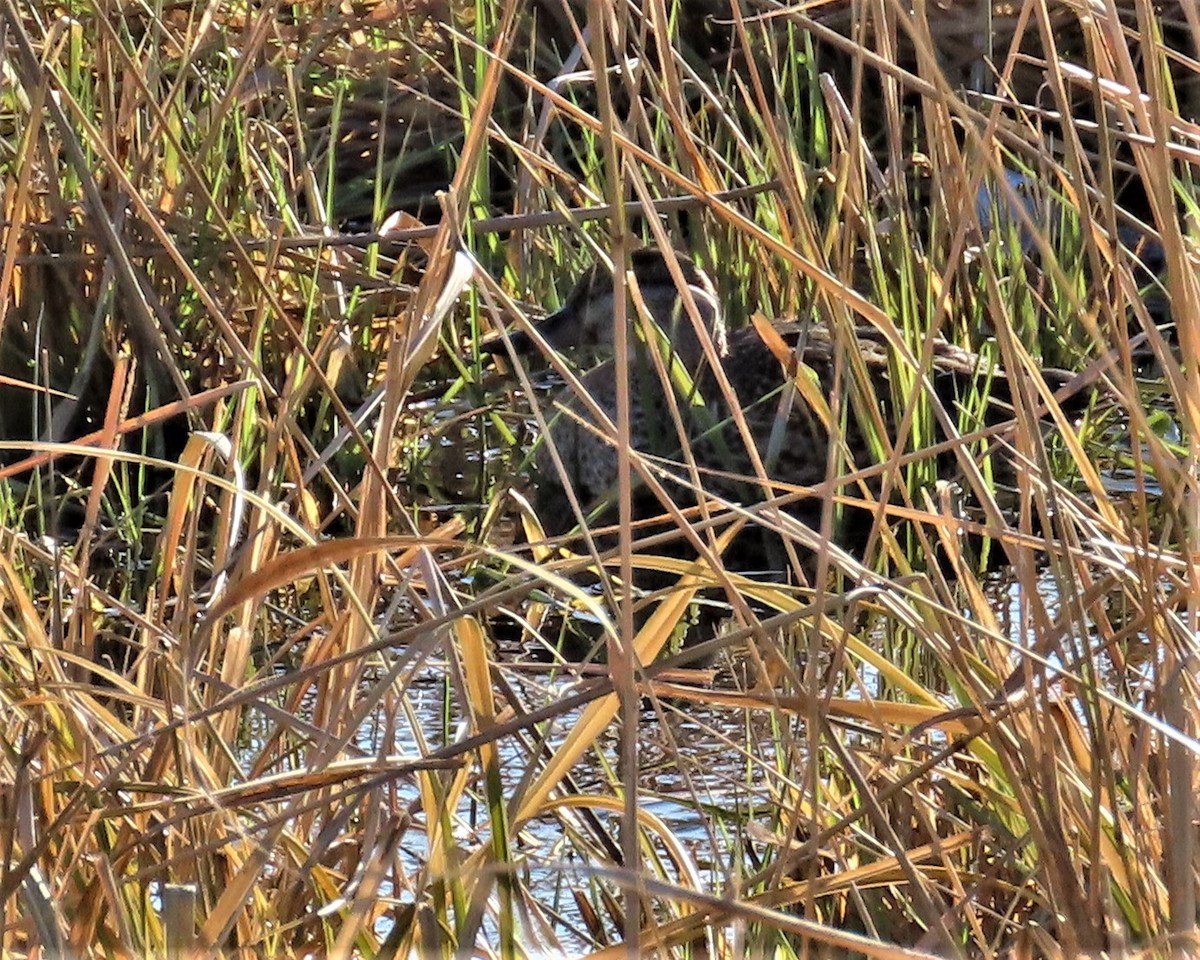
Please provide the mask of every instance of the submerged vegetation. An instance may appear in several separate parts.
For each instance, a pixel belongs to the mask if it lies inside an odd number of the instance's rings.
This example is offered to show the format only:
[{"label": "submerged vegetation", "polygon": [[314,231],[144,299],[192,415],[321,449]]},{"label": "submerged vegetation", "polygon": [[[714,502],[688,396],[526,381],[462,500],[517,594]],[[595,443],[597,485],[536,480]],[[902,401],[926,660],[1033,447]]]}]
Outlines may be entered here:
[{"label": "submerged vegetation", "polygon": [[[1200,634],[1200,341],[1195,239],[1199,23],[1182,3],[914,4],[436,0],[329,5],[40,6],[0,0],[0,146],[5,208],[0,335],[0,623],[2,952],[7,955],[267,955],[1044,956],[1185,954],[1196,950],[1197,638]],[[836,454],[822,482],[802,488],[769,484],[771,456],[743,502],[708,461],[622,453],[610,512],[578,531],[569,495],[547,516],[545,460],[531,450],[586,358],[567,355],[499,370],[484,341],[559,306],[586,265],[646,245],[683,250],[710,274],[725,317],[759,332],[803,404],[837,436],[851,415],[872,426],[852,464]],[[833,344],[825,382],[795,360],[772,322],[793,319]],[[970,386],[950,396],[936,384],[935,337],[980,355]],[[723,558],[753,526],[770,527],[779,562],[768,579]],[[852,552],[831,535],[852,514],[866,525]],[[888,347],[868,370],[855,329]],[[631,506],[656,487],[662,519]],[[627,450],[630,425],[618,416],[613,441]]]}]

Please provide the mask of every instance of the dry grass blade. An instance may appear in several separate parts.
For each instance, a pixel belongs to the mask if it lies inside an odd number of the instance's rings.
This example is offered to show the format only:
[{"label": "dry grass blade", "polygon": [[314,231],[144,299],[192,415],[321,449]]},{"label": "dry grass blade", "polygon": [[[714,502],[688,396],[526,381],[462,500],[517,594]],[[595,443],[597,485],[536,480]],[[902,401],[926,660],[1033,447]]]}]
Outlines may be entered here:
[{"label": "dry grass blade", "polygon": [[[512,818],[514,827],[518,829],[531,818],[540,815],[549,796],[567,773],[594,744],[601,732],[606,729],[618,712],[619,702],[615,693],[594,702],[583,713],[565,742],[559,747],[533,784],[524,795],[517,797]],[[632,644],[638,662],[643,665],[652,661],[668,642],[671,633],[692,600],[699,586],[693,574],[685,574],[679,585],[656,609],[639,631]]]}]

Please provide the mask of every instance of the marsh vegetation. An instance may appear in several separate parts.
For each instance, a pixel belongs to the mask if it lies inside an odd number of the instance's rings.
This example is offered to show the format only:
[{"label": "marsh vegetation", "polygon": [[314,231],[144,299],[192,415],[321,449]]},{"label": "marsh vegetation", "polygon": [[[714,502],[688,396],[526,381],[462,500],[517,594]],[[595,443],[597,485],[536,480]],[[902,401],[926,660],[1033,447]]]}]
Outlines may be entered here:
[{"label": "marsh vegetation", "polygon": [[[1196,949],[1197,639],[1200,634],[1200,298],[1195,261],[1199,22],[1186,2],[946,4],[391,0],[336,4],[23,5],[0,0],[0,153],[6,202],[0,301],[0,623],[2,952],[6,955],[453,956],[977,956],[1184,955]],[[713,279],[715,301],[732,325],[756,330],[780,362],[780,384],[834,436],[866,434],[854,457],[833,442],[819,483],[772,483],[770,456],[739,488],[706,461],[636,449],[620,456],[609,508],[581,526],[570,496],[546,508],[547,461],[533,449],[586,360],[568,354],[514,359],[480,344],[556,309],[589,265],[645,246],[683,250]],[[980,358],[968,390],[939,390],[935,338]],[[828,377],[795,360],[783,320],[829,339]],[[770,529],[771,576],[725,560],[748,530]],[[628,451],[630,425],[618,415],[610,439]],[[862,534],[851,550],[837,534],[850,516]],[[862,328],[884,359],[863,363]]]}]

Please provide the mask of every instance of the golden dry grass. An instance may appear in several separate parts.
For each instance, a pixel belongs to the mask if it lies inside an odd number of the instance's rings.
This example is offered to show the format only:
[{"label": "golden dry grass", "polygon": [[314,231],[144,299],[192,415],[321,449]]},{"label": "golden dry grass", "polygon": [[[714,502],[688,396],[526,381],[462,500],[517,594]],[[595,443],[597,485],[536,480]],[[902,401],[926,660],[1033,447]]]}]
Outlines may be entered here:
[{"label": "golden dry grass", "polygon": [[[1027,4],[998,12],[889,5],[643,5],[486,3],[77,9],[68,17],[0,0],[6,63],[0,105],[5,220],[0,305],[0,535],[0,850],[4,955],[406,955],[418,954],[1016,956],[1183,954],[1195,946],[1195,640],[1200,622],[1196,464],[1200,394],[1192,226],[1197,27],[1188,6]],[[812,315],[844,331],[865,320],[896,345],[901,437],[874,468],[889,486],[867,556],[851,556],[760,508],[746,522],[776,522],[797,551],[818,550],[818,579],[804,588],[764,584],[673,554],[626,522],[609,553],[582,540],[546,544],[521,492],[534,384],[486,372],[473,345],[495,326],[559,301],[580,265],[632,236],[687,248],[714,271],[731,315]],[[953,440],[973,513],[958,516],[914,463],[933,440],[937,401],[917,374],[931,331],[982,348],[1025,377],[1008,428]],[[533,663],[520,654],[553,637],[568,602],[600,625],[607,664]],[[692,598],[724,595],[733,622],[705,648],[665,652]],[[1048,361],[1084,371],[1100,399],[1084,426],[1063,414],[1040,372]],[[976,198],[1022,171],[1035,200],[997,199],[1013,222],[983,232]],[[1002,497],[971,452],[998,438],[1022,466]],[[977,571],[962,534],[986,534],[1010,560],[1003,580]],[[1162,252],[1165,292],[1145,292],[1131,225]],[[636,609],[621,584],[649,568],[678,583]],[[673,468],[630,453],[622,493]],[[723,527],[687,514],[691,537],[721,555]],[[846,354],[847,397],[864,375]]]}]

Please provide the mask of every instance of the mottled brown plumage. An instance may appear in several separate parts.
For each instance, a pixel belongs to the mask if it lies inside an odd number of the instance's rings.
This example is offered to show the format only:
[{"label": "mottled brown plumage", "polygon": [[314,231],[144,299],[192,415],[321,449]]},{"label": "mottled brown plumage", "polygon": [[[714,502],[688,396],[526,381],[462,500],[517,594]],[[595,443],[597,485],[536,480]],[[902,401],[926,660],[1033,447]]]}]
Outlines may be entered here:
[{"label": "mottled brown plumage", "polygon": [[[891,444],[898,416],[892,381],[903,362],[875,328],[861,327],[841,342],[825,325],[792,323],[774,327],[765,336],[753,327],[726,334],[717,298],[709,278],[685,256],[674,255],[677,273],[662,252],[646,249],[631,256],[631,273],[647,312],[663,334],[630,338],[631,446],[641,453],[673,461],[672,474],[687,477],[683,447],[689,447],[708,494],[748,506],[768,498],[733,412],[739,411],[768,478],[790,486],[814,487],[835,476],[876,464],[880,438]],[[539,513],[549,533],[563,533],[578,523],[563,489],[569,482],[585,510],[611,501],[618,481],[618,452],[588,405],[568,387],[557,396],[549,437],[565,468],[561,475],[545,441],[537,454]],[[598,264],[583,274],[562,308],[537,326],[552,348],[582,352],[588,364],[612,348],[614,295],[612,271]],[[1006,416],[1007,383],[1002,372],[988,369],[978,356],[940,339],[932,342],[932,368],[927,377],[950,414],[990,376],[990,422]],[[777,572],[783,552],[774,537],[742,535],[725,559],[733,569]],[[579,380],[593,403],[615,424],[617,416],[617,370],[609,359],[584,373]],[[819,526],[823,501],[815,496],[788,502],[786,513],[815,529]],[[638,520],[664,513],[660,501],[642,486],[635,490],[634,515]],[[844,547],[857,548],[867,527],[861,510],[856,521],[845,521],[835,534]],[[872,393],[853,394],[849,350],[856,350],[868,374]],[[703,346],[708,336],[737,405],[732,408]],[[675,376],[665,388],[650,342],[664,361],[676,361],[688,376]],[[663,483],[681,507],[696,502],[683,484]],[[520,332],[511,338],[517,352],[530,352],[534,340]],[[785,364],[798,371],[802,388],[788,392]],[[698,335],[685,301],[690,298],[705,336]],[[948,455],[939,465],[939,473],[953,473],[955,458]],[[1048,370],[1050,381],[1065,381],[1067,374]],[[877,475],[867,489],[879,490]],[[631,303],[629,318],[639,316]]]}]

